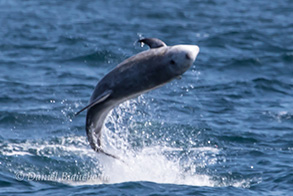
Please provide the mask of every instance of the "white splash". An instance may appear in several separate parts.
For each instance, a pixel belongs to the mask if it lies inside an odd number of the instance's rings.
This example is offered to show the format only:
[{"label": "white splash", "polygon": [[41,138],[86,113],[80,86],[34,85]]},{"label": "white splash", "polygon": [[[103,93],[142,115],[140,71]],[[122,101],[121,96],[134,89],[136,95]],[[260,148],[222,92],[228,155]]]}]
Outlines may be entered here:
[{"label": "white splash", "polygon": [[166,157],[161,151],[160,147],[148,147],[144,148],[141,152],[137,152],[136,154],[130,153],[126,155],[124,153],[123,161],[117,160],[112,159],[107,157],[103,157],[103,169],[104,175],[108,177],[110,183],[118,183],[132,181],[149,181],[159,183],[182,184],[188,185],[203,186],[215,186],[215,182],[212,181],[208,175],[201,175],[189,172],[184,172],[184,169],[180,163],[180,160],[171,160]]},{"label": "white splash", "polygon": [[[104,126],[103,131],[103,141],[105,150],[121,158],[121,160],[115,160],[112,158],[101,155],[100,160],[103,166],[102,167],[103,175],[109,179],[108,183],[119,183],[131,181],[149,181],[159,183],[163,183],[180,184],[200,186],[216,186],[217,182],[212,181],[211,176],[196,173],[196,166],[194,162],[198,157],[189,158],[188,160],[184,160],[184,158],[176,156],[167,156],[173,153],[182,153],[183,149],[169,146],[164,144],[164,141],[159,145],[150,145],[141,146],[134,150],[128,141],[129,131],[125,124],[132,124],[127,122],[122,118],[127,118],[125,114],[127,111],[131,119],[137,111],[137,102],[133,99],[122,104],[110,113],[106,120],[107,123],[112,125],[113,130]],[[188,150],[197,153],[202,153],[204,157],[206,152],[216,154],[220,151],[216,148],[208,147],[200,147],[198,148],[191,148]],[[213,157],[205,160],[206,164],[213,164],[217,161]],[[146,104],[144,99],[141,95],[138,100],[141,104]],[[151,125],[151,123],[147,123],[147,125]],[[142,129],[141,132],[145,132]]]}]

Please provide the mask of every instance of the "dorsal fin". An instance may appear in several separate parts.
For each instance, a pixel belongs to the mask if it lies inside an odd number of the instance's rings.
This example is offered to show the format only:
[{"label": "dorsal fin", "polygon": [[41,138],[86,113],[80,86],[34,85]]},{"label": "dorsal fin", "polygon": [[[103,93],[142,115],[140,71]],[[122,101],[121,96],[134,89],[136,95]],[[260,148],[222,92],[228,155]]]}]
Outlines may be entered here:
[{"label": "dorsal fin", "polygon": [[167,46],[164,42],[156,38],[144,38],[139,40],[138,41],[138,42],[146,44],[151,48],[157,48]]},{"label": "dorsal fin", "polygon": [[76,113],[75,116],[76,116],[85,110],[90,108],[94,106],[99,103],[103,102],[105,100],[111,95],[112,91],[113,90],[110,90],[106,91],[99,96],[89,104]]}]

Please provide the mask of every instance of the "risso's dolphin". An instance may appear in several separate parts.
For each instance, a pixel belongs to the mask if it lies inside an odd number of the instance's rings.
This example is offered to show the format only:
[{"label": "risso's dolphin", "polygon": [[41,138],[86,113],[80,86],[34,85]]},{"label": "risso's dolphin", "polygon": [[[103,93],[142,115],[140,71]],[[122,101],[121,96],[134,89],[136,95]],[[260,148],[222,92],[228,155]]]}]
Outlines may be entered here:
[{"label": "risso's dolphin", "polygon": [[111,109],[123,102],[138,96],[151,90],[157,88],[182,75],[194,62],[199,52],[199,47],[195,45],[182,45],[168,46],[161,40],[154,38],[146,38],[138,40],[138,42],[146,44],[151,48],[127,59],[118,65],[106,75],[100,81],[96,86],[88,105],[75,114],[77,115],[87,109],[86,124],[86,132],[90,145],[94,151],[105,154],[112,157],[117,158],[117,157],[104,151],[101,146],[101,133],[104,121]]}]

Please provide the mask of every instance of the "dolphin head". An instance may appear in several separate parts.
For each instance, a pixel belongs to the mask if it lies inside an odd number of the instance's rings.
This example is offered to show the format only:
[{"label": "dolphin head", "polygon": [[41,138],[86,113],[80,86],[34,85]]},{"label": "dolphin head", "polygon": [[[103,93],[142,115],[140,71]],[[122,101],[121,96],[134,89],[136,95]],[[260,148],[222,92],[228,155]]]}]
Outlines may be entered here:
[{"label": "dolphin head", "polygon": [[171,75],[172,76],[178,76],[182,74],[192,65],[196,58],[199,52],[199,47],[196,45],[182,45],[168,46],[162,41],[156,38],[145,38],[138,40],[138,42],[146,44],[154,51],[158,52],[160,59],[159,61],[155,60],[158,62],[164,65]]},{"label": "dolphin head", "polygon": [[166,51],[164,55],[165,55],[167,62],[169,71],[175,76],[178,76],[182,74],[192,65],[196,58],[199,52],[199,47],[196,45],[176,45],[174,46],[169,46]]}]

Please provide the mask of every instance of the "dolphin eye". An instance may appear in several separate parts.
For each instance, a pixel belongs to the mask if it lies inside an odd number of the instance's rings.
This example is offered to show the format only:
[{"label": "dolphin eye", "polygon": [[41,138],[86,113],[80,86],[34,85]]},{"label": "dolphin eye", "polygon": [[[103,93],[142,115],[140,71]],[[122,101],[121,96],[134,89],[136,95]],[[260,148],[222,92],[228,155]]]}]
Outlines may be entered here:
[{"label": "dolphin eye", "polygon": [[172,60],[169,62],[173,65],[176,63],[174,62],[176,61]]}]

